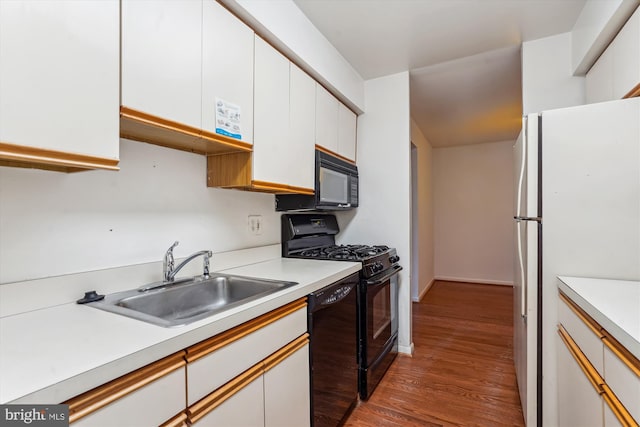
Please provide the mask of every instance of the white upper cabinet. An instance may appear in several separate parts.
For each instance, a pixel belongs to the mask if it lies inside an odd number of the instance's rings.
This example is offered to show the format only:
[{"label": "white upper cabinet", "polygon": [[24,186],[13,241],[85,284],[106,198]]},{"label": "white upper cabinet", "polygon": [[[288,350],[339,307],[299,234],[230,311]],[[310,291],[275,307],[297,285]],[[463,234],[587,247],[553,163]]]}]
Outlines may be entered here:
[{"label": "white upper cabinet", "polygon": [[[149,114],[197,128],[201,128],[202,64],[202,0],[122,0],[122,88],[121,101],[123,106]],[[99,2],[90,2],[92,7]]]},{"label": "white upper cabinet", "polygon": [[338,125],[338,154],[350,160],[355,161],[356,157],[356,133],[357,115],[341,103],[339,106]]},{"label": "white upper cabinet", "polygon": [[307,75],[261,38],[255,38],[254,119],[255,129],[253,159],[253,180],[312,190],[314,185],[314,134],[315,112],[315,82]]},{"label": "white upper cabinet", "polygon": [[586,97],[587,103],[602,102],[632,96],[640,96],[640,8],[638,8],[595,63],[586,75]]},{"label": "white upper cabinet", "polygon": [[[207,131],[237,138],[245,142],[252,143],[253,139],[253,91],[254,69],[254,32],[217,2],[210,0],[203,2],[202,87],[202,128]],[[237,132],[233,130],[228,134],[223,119],[219,112],[218,119],[221,123],[216,123],[216,100],[238,106],[240,114]],[[230,123],[235,126],[235,120]]]},{"label": "white upper cabinet", "polygon": [[357,116],[324,88],[320,84],[316,84],[316,144],[351,161],[355,161],[356,153],[356,126]]},{"label": "white upper cabinet", "polygon": [[338,152],[338,127],[339,101],[324,88],[320,84],[316,84],[316,126],[315,130],[316,144],[336,153]]},{"label": "white upper cabinet", "polygon": [[313,189],[315,178],[315,105],[316,84],[314,80],[291,62],[290,67],[290,143],[287,168],[291,175],[289,179],[293,182],[295,186]]},{"label": "white upper cabinet", "polygon": [[255,36],[254,116],[253,180],[283,184],[288,182],[286,167],[290,144],[289,129],[289,60],[262,39]]},{"label": "white upper cabinet", "polygon": [[[117,169],[119,153],[118,120],[119,98],[119,0],[84,1],[51,0],[47,1],[0,1],[0,141],[3,146],[0,150],[0,160],[29,161],[11,150],[17,146],[35,148],[29,152],[33,164],[47,164],[65,167]],[[80,154],[69,159],[64,153]],[[99,158],[88,160],[87,156]]]},{"label": "white upper cabinet", "polygon": [[640,9],[639,7],[618,34],[613,43],[613,61],[614,65],[613,92],[614,99],[619,99],[630,93],[633,89],[640,90],[640,55]]}]

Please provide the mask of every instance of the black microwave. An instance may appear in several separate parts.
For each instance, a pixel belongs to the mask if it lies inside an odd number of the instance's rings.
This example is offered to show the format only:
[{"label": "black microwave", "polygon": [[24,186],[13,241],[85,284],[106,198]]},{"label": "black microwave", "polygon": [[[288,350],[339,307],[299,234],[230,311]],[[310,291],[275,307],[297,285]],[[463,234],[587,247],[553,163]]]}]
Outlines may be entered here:
[{"label": "black microwave", "polygon": [[319,150],[316,150],[315,159],[315,195],[282,194],[276,195],[276,211],[328,210],[345,210],[357,207],[359,194],[358,183],[358,171],[356,165]]}]

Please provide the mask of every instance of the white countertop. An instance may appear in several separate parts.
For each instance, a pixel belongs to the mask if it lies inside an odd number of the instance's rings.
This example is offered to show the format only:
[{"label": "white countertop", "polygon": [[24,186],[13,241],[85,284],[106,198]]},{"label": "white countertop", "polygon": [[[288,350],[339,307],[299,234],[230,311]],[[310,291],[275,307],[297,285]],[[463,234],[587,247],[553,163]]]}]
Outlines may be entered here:
[{"label": "white countertop", "polygon": [[617,340],[640,360],[640,281],[630,281],[567,277],[559,277],[559,288],[572,300],[576,303]]},{"label": "white countertop", "polygon": [[298,282],[298,285],[182,327],[165,328],[90,307],[70,303],[0,318],[0,403],[58,403],[141,367],[306,295],[360,270],[361,263],[278,258],[224,271],[233,274]]}]

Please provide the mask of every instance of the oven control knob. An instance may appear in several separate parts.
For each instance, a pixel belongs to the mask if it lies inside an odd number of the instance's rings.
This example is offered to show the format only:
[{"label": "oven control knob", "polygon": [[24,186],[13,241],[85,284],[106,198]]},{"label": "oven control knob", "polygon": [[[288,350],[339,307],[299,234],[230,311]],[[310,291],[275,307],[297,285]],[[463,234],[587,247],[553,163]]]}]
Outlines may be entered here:
[{"label": "oven control knob", "polygon": [[400,257],[396,255],[391,257],[390,258],[390,262],[393,263],[397,263],[400,259]]},{"label": "oven control knob", "polygon": [[382,263],[378,261],[379,262],[375,262],[372,266],[372,271],[375,273],[382,271],[384,268],[383,264]]}]

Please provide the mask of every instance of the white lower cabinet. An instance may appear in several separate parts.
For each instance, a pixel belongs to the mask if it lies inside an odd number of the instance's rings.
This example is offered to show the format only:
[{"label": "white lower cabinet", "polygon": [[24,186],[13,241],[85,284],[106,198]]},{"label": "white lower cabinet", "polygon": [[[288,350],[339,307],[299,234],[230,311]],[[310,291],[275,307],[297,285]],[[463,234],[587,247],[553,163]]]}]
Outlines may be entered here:
[{"label": "white lower cabinet", "polygon": [[265,405],[265,427],[303,427],[310,425],[310,404],[309,395],[310,391],[309,360],[309,345],[307,344],[267,371],[264,375]]},{"label": "white lower cabinet", "polygon": [[637,427],[640,419],[640,361],[626,349],[576,303],[562,293],[560,294],[557,357],[558,409],[558,426],[626,426]]},{"label": "white lower cabinet", "polygon": [[561,337],[558,337],[557,369],[558,373],[558,414],[559,426],[601,427],[603,423],[603,401],[598,391],[587,377]]},{"label": "white lower cabinet", "polygon": [[193,421],[193,425],[200,427],[204,427],[208,426],[217,427],[221,426],[228,427],[259,427],[264,426],[264,394],[263,375],[261,375],[239,390],[213,410],[202,417]]},{"label": "white lower cabinet", "polygon": [[97,427],[157,425],[163,424],[185,410],[186,405],[185,372],[186,362],[184,358],[184,352],[179,352],[112,381],[76,397],[64,403],[69,405],[69,421],[75,426],[93,426]]},{"label": "white lower cabinet", "polygon": [[175,427],[195,424],[199,426],[250,427],[304,427],[310,425],[309,350],[307,327],[307,298],[302,298],[267,313],[181,351],[123,376],[64,402],[69,406],[69,421],[75,426],[111,427],[116,426],[150,426]]}]

